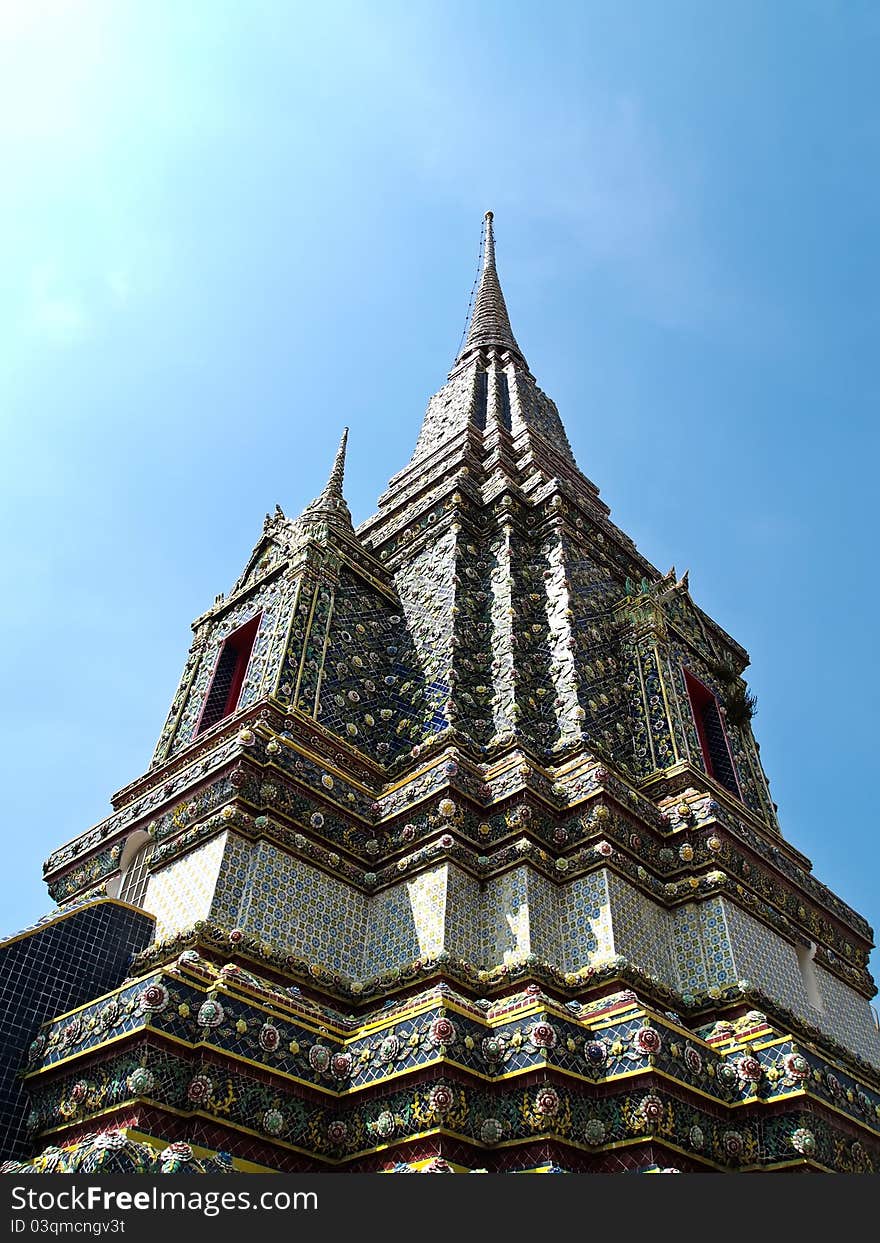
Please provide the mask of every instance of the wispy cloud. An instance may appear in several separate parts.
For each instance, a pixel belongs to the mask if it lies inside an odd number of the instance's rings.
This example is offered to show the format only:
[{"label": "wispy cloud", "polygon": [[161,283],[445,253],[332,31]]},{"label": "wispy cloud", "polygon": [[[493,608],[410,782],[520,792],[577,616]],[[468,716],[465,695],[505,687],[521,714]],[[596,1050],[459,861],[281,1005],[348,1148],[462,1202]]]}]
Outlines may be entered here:
[{"label": "wispy cloud", "polygon": [[80,345],[99,333],[109,317],[126,313],[154,288],[157,278],[146,280],[141,269],[141,258],[132,242],[132,262],[123,261],[102,265],[97,256],[94,261],[95,274],[76,274],[55,261],[44,261],[34,265],[26,274],[23,307],[19,319],[19,327],[25,335],[48,346],[69,347]]},{"label": "wispy cloud", "polygon": [[130,268],[124,267],[116,267],[107,272],[105,279],[105,284],[112,303],[117,307],[124,307],[128,305],[133,295],[134,289],[132,275]]},{"label": "wispy cloud", "polygon": [[35,335],[52,345],[68,347],[79,344],[91,336],[94,328],[93,318],[82,294],[74,288],[66,284],[56,266],[47,262],[32,269],[26,315],[26,327]]}]

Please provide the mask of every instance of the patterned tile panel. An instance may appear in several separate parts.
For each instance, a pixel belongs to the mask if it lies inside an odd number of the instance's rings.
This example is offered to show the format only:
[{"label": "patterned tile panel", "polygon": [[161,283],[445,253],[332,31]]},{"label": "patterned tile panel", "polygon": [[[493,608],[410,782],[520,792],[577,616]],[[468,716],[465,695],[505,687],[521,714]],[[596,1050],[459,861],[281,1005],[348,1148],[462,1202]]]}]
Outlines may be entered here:
[{"label": "patterned tile panel", "polygon": [[564,970],[574,972],[612,957],[615,952],[608,892],[609,874],[605,868],[588,876],[577,879],[566,885],[559,905],[561,965]]},{"label": "patterned tile panel", "polygon": [[700,904],[694,903],[680,906],[670,913],[671,931],[671,948],[675,966],[676,986],[682,993],[694,994],[708,989],[702,917],[703,908],[713,905],[714,900]]},{"label": "patterned tile panel", "polygon": [[482,929],[482,917],[486,896],[477,880],[453,865],[448,868],[447,892],[445,911],[445,930],[444,947],[447,952],[475,963],[482,964],[484,956]]},{"label": "patterned tile panel", "polygon": [[726,899],[721,899],[729,935],[731,949],[736,966],[737,978],[758,981],[767,995],[780,1002],[794,1013],[812,1019],[815,1013],[809,1004],[794,947]]},{"label": "patterned tile panel", "polygon": [[531,952],[546,961],[558,963],[561,957],[559,912],[558,914],[559,889],[552,881],[538,872],[530,869],[528,875],[528,890]]},{"label": "patterned tile panel", "polygon": [[814,1017],[816,1026],[834,1036],[873,1065],[880,1067],[880,1033],[874,1011],[866,1000],[821,966],[815,967],[819,991],[824,1003],[824,1011]]},{"label": "patterned tile panel", "polygon": [[676,979],[671,948],[671,916],[615,874],[608,873],[608,890],[613,930],[614,950],[647,974],[655,976],[664,983],[674,986]]},{"label": "patterned tile panel", "polygon": [[250,904],[252,875],[250,864],[255,845],[230,832],[226,836],[226,844],[211,907],[211,918],[231,929],[236,927]]},{"label": "patterned tile panel", "polygon": [[222,832],[202,846],[161,868],[150,876],[144,907],[156,916],[156,940],[162,940],[189,926],[198,920],[206,918],[210,912],[226,842],[226,834]]},{"label": "patterned tile panel", "polygon": [[778,1001],[793,1013],[838,1039],[874,1065],[880,1065],[880,1041],[870,1005],[865,999],[832,974],[817,964],[812,967],[824,1005],[821,1011],[811,1006],[795,947],[727,900],[722,899],[738,976],[753,981],[770,997]]},{"label": "patterned tile panel", "polygon": [[443,866],[426,871],[373,897],[369,903],[361,972],[363,976],[369,977],[422,956],[436,955],[443,949],[445,916],[447,903],[447,868]]},{"label": "patterned tile panel", "polygon": [[248,866],[248,877],[244,883],[242,905],[236,923],[242,929],[256,934],[314,962],[349,973],[360,956],[366,932],[366,898],[360,892],[267,842],[259,842],[253,849]]},{"label": "patterned tile panel", "polygon": [[520,961],[531,952],[528,882],[528,867],[522,866],[504,874],[493,882],[488,888],[484,909],[484,954],[488,962],[505,964]]},{"label": "patterned tile panel", "polygon": [[736,981],[738,977],[738,968],[734,958],[731,937],[726,918],[727,905],[721,898],[713,898],[699,906],[706,988],[721,988]]}]

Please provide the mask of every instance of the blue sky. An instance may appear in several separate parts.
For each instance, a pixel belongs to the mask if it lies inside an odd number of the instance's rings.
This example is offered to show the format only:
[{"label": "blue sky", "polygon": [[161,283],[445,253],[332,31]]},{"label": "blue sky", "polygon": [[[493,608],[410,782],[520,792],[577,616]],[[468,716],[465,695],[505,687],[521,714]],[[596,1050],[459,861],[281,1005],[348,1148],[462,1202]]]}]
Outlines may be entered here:
[{"label": "blue sky", "polygon": [[387,479],[408,460],[428,396],[443,383],[463,326],[485,208],[495,209],[499,266],[515,332],[540,383],[558,403],[581,468],[599,485],[615,519],[659,568],[689,568],[694,598],[751,652],[759,740],[786,838],[812,858],[817,875],[879,926],[878,845],[870,802],[858,793],[876,774],[876,486],[878,382],[878,7],[854,2],[614,3],[226,3],[7,0],[0,10],[0,507],[6,603],[2,613],[4,812],[3,928],[11,931],[48,909],[40,864],[52,848],[108,813],[108,795],[146,768],[188,649],[190,621],[233,583],[275,502],[295,514],[322,486],[342,425],[351,425],[347,492],[356,521],[368,516]]}]

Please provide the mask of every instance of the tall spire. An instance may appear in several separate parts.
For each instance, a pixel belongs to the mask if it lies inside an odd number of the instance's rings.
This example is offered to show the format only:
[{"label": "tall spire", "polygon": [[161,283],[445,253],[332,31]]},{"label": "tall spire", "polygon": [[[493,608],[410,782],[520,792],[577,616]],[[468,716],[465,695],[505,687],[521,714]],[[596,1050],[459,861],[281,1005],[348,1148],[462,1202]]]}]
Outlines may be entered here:
[{"label": "tall spire", "polygon": [[483,263],[479,286],[471,317],[466,341],[456,360],[456,364],[474,351],[492,346],[515,353],[524,363],[525,359],[514,337],[495,265],[495,246],[493,226],[493,211],[486,211],[484,221]]}]

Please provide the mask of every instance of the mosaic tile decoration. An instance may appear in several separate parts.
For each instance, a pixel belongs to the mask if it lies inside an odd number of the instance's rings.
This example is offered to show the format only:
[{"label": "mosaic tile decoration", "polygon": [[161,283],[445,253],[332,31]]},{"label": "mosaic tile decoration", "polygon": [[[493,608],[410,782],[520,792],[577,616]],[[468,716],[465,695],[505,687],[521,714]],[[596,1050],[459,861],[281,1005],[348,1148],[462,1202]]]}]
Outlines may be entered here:
[{"label": "mosaic tile decoration", "polygon": [[[495,1006],[474,1006],[442,986],[374,1014],[352,1035],[342,1015],[312,1016],[306,1003],[229,966],[214,969],[194,955],[176,969],[134,985],[45,1029],[30,1051],[30,1073],[43,1069],[35,1083],[30,1126],[44,1129],[61,1116],[91,1135],[96,1113],[141,1125],[167,1107],[172,1116],[208,1119],[227,1131],[232,1159],[255,1161],[273,1150],[278,1168],[297,1168],[298,1155],[309,1153],[327,1168],[363,1159],[377,1144],[381,1153],[410,1135],[456,1136],[470,1155],[494,1166],[496,1148],[522,1147],[536,1134],[548,1137],[560,1163],[647,1136],[703,1169],[772,1168],[776,1163],[853,1170],[874,1170],[880,1155],[880,1093],[775,1032],[763,1014],[752,1011],[718,1031],[695,1033],[644,1007],[631,992],[612,994],[574,1013],[531,988]],[[115,1038],[108,1059],[79,1069],[77,1062],[119,1029],[130,1034],[124,1044]],[[775,1103],[775,1114],[750,1110],[751,1101]],[[176,1041],[166,1048],[156,1039],[166,1030]]]}]

